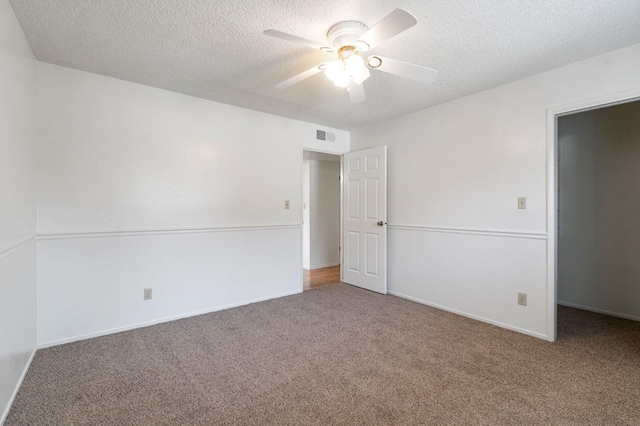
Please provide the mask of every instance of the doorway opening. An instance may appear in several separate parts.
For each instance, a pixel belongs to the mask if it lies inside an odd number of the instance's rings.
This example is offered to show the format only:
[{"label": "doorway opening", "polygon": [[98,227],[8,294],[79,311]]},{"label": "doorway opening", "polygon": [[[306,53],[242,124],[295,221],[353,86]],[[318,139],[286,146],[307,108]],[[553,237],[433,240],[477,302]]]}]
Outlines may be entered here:
[{"label": "doorway opening", "polygon": [[341,257],[340,252],[341,230],[341,188],[340,184],[341,168],[341,156],[322,152],[303,150],[302,169],[302,222],[303,226],[302,243],[303,291],[323,286],[339,283],[341,276]]},{"label": "doorway opening", "polygon": [[640,321],[640,306],[636,302],[640,297],[640,265],[637,261],[637,254],[640,247],[640,206],[635,196],[640,188],[640,98],[636,94],[595,101],[591,101],[549,111],[553,143],[549,148],[549,183],[548,230],[550,321],[549,340],[555,340],[556,335],[577,337],[583,333],[592,333],[595,328],[603,331],[638,325],[627,320]]}]

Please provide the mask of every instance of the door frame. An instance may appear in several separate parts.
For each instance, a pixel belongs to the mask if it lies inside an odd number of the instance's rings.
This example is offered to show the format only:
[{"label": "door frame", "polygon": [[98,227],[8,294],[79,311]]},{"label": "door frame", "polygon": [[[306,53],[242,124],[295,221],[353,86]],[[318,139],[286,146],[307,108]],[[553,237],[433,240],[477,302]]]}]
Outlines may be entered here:
[{"label": "door frame", "polygon": [[552,342],[556,340],[557,332],[557,248],[558,247],[557,232],[558,180],[558,143],[557,136],[558,118],[563,116],[640,100],[640,88],[631,90],[579,101],[568,104],[547,108],[547,237],[547,340]]},{"label": "door frame", "polygon": [[317,149],[301,146],[300,151],[300,209],[299,213],[301,226],[300,233],[300,291],[304,292],[304,274],[303,270],[304,242],[303,222],[304,216],[304,208],[303,204],[304,194],[304,180],[303,176],[304,172],[304,151],[315,152],[325,154],[340,156],[339,181],[340,192],[339,195],[340,198],[339,203],[340,214],[339,221],[339,250],[340,272],[340,279],[342,282],[343,276],[343,253],[342,249],[343,227],[343,167],[344,153],[339,153]]}]

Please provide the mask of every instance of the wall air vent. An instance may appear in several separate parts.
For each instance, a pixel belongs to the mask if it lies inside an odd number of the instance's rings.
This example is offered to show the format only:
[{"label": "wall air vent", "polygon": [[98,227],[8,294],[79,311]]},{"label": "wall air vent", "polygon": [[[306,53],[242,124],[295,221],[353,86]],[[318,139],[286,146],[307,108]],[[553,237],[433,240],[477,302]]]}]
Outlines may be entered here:
[{"label": "wall air vent", "polygon": [[335,133],[323,131],[321,130],[317,130],[317,138],[318,140],[327,141],[331,141],[331,142],[335,141]]}]

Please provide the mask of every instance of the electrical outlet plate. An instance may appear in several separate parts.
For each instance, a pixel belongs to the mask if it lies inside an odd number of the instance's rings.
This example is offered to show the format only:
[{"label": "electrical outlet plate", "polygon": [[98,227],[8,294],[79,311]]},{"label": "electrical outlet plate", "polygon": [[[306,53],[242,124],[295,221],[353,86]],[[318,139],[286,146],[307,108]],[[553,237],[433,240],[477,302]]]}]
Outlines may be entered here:
[{"label": "electrical outlet plate", "polygon": [[527,306],[527,294],[523,293],[518,293],[518,305]]},{"label": "electrical outlet plate", "polygon": [[144,300],[148,300],[152,299],[152,288],[145,288],[144,291]]}]

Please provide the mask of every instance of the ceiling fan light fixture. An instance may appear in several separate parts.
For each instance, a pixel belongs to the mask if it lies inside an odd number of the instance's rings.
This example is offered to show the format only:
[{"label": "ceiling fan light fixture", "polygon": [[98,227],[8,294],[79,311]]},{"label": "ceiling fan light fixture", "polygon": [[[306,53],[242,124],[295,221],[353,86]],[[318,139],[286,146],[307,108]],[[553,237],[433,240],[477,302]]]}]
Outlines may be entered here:
[{"label": "ceiling fan light fixture", "polygon": [[335,60],[326,64],[324,70],[325,74],[330,81],[334,81],[339,78],[344,74],[346,74],[343,63],[339,60]]},{"label": "ceiling fan light fixture", "polygon": [[325,74],[329,80],[333,82],[336,86],[341,87],[346,87],[349,85],[351,77],[344,64],[342,60],[338,60],[327,63],[324,70]]},{"label": "ceiling fan light fixture", "polygon": [[339,86],[337,87],[345,88],[349,86],[351,79],[349,75],[345,73],[346,74],[341,75],[334,80],[333,81],[334,85]]},{"label": "ceiling fan light fixture", "polygon": [[367,63],[369,67],[373,68],[377,68],[382,64],[382,60],[380,57],[376,56],[371,56],[367,59]]},{"label": "ceiling fan light fixture", "polygon": [[366,80],[370,76],[370,72],[366,66],[363,58],[357,55],[353,55],[348,57],[345,61],[345,68],[347,72],[353,79],[355,83],[360,84]]}]

